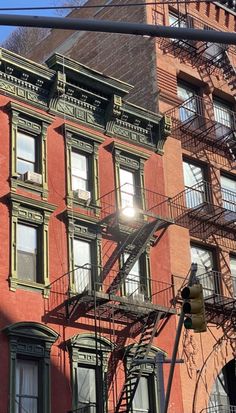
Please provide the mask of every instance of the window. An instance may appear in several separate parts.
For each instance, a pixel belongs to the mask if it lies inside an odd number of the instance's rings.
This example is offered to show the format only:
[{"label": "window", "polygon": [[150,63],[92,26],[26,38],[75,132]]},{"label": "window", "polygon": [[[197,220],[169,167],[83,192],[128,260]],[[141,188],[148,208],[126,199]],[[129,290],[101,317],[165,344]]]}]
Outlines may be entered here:
[{"label": "window", "polygon": [[106,373],[108,366],[108,357],[112,347],[110,342],[106,339],[102,337],[96,337],[91,334],[78,334],[70,339],[67,343],[67,347],[70,353],[71,367],[72,393],[72,411],[82,408],[89,413],[104,413],[106,410],[108,397],[107,392]]},{"label": "window", "polygon": [[135,394],[133,401],[133,413],[150,413],[149,392],[148,378],[146,377],[141,377],[137,388]]},{"label": "window", "polygon": [[48,224],[51,213],[55,210],[55,206],[42,201],[38,201],[34,199],[26,198],[17,194],[10,194],[12,208],[11,229],[11,272],[9,281],[11,290],[15,291],[18,286],[31,289],[41,290],[46,297],[49,291],[47,287],[49,283],[48,241]]},{"label": "window", "polygon": [[232,359],[225,365],[219,373],[214,383],[210,394],[209,403],[209,407],[216,413],[227,412],[234,413],[236,410],[236,400],[235,389],[236,385],[235,366],[235,359]]},{"label": "window", "polygon": [[29,135],[23,134],[25,133],[18,132],[17,135],[17,172],[21,175],[28,171],[35,172],[36,170],[36,157],[35,138]]},{"label": "window", "polygon": [[115,164],[115,183],[117,190],[117,208],[123,208],[127,206],[136,206],[141,209],[145,211],[145,201],[144,178],[144,165],[145,161],[149,158],[149,155],[142,154],[141,156],[140,152],[135,153],[135,150],[129,148],[114,141],[111,148],[113,153]]},{"label": "window", "polygon": [[180,82],[178,82],[177,89],[177,94],[180,99],[184,102],[180,107],[179,111],[179,115],[181,122],[185,122],[196,116],[197,113],[199,112],[198,107],[200,102],[198,101],[196,90],[190,85]]},{"label": "window", "polygon": [[29,280],[37,282],[37,229],[26,225],[18,224],[17,227],[17,274],[19,279],[24,280]]},{"label": "window", "polygon": [[186,205],[188,208],[192,208],[196,207],[206,201],[206,190],[204,178],[205,173],[204,168],[198,165],[191,163],[187,161],[183,161],[184,182],[186,191],[185,190],[186,201]]},{"label": "window", "polygon": [[[82,293],[84,291],[92,288],[91,271],[91,242],[83,241],[78,239],[74,239],[74,255],[75,277],[75,286],[76,292]],[[77,266],[82,268],[76,268]]]},{"label": "window", "polygon": [[16,388],[15,411],[17,413],[25,412],[38,413],[39,411],[39,382],[38,384],[39,369],[38,362],[36,361],[24,359],[16,359]]},{"label": "window", "polygon": [[[47,199],[48,194],[47,173],[47,160],[46,156],[47,152],[46,138],[47,134],[47,129],[54,117],[47,115],[43,115],[39,113],[13,102],[10,102],[9,107],[11,115],[11,140],[12,144],[11,169],[11,186],[14,190],[19,186],[28,189],[32,192],[39,193],[43,199]],[[29,178],[24,176],[27,172],[32,173]]]},{"label": "window", "polygon": [[[132,403],[132,413],[159,413],[164,410],[164,387],[163,368],[163,364],[164,354],[159,350],[151,347],[149,357],[153,359],[157,358],[158,362],[159,361],[155,367],[155,372],[153,364],[148,364],[142,365],[142,375],[137,386]],[[135,357],[135,350],[136,346],[134,345],[128,352],[126,360],[126,367],[128,373],[131,360],[131,356]],[[130,391],[133,391],[134,387],[131,385]],[[127,355],[127,348],[126,353]]]},{"label": "window", "polygon": [[215,278],[214,268],[214,264],[215,258],[212,251],[198,246],[192,245],[191,248],[191,262],[197,264],[197,276],[199,280],[203,286],[203,291],[204,297],[208,297],[213,295],[216,291]]},{"label": "window", "polygon": [[178,15],[178,14],[173,12],[169,12],[169,25],[173,27],[177,27],[186,28],[187,26],[187,21],[185,16],[183,15]]},{"label": "window", "polygon": [[233,291],[231,292],[233,292],[233,296],[236,297],[236,256],[231,255],[230,258],[230,267],[232,282]]},{"label": "window", "polygon": [[[221,190],[223,206],[224,208],[229,210],[233,212],[236,212],[236,179],[231,178],[221,175],[220,179],[221,183]],[[236,219],[236,215],[235,217],[235,221]]]},{"label": "window", "polygon": [[87,367],[83,367],[79,365],[78,364],[77,373],[77,379],[78,387],[77,391],[78,397],[78,407],[89,407],[89,413],[96,413],[97,394],[96,387],[96,372],[95,368]]},{"label": "window", "polygon": [[[128,275],[125,280],[125,284],[124,289],[125,291],[125,295],[131,298],[142,301],[150,297],[150,290],[149,279],[148,275],[149,271],[148,259],[147,254],[144,253],[136,262]],[[124,253],[123,258],[124,264],[130,255],[128,253]]]},{"label": "window", "polygon": [[4,331],[9,338],[10,350],[10,381],[9,404],[9,412],[14,413],[50,413],[50,350],[52,345],[59,335],[50,328],[39,323],[27,322],[21,322],[8,326]]},{"label": "window", "polygon": [[230,130],[233,125],[233,119],[231,107],[227,102],[214,98],[213,101],[214,116],[216,123],[217,121],[216,132],[216,138],[220,139],[224,138],[225,135],[229,134]]},{"label": "window", "polygon": [[74,191],[80,189],[84,190],[89,191],[90,187],[89,186],[89,179],[88,160],[87,156],[83,155],[80,154],[74,151],[73,150],[71,154],[72,160],[71,158],[72,174],[72,190]]},{"label": "window", "polygon": [[75,214],[70,211],[67,212],[68,226],[69,258],[69,268],[71,276],[70,283],[71,292],[76,293],[81,293],[91,289],[98,288],[98,283],[101,266],[101,235],[98,231],[98,227],[85,220],[81,220],[75,217]]},{"label": "window", "polygon": [[120,168],[120,186],[121,206],[123,208],[129,206],[133,207],[135,203],[135,174],[132,172],[122,168]]},{"label": "window", "polygon": [[67,202],[68,206],[79,205],[83,205],[84,208],[94,208],[95,213],[98,213],[97,204],[99,197],[98,163],[98,155],[99,145],[105,140],[95,135],[91,135],[78,127],[78,128],[71,127],[70,125],[65,124],[64,127],[66,143],[67,176]]}]

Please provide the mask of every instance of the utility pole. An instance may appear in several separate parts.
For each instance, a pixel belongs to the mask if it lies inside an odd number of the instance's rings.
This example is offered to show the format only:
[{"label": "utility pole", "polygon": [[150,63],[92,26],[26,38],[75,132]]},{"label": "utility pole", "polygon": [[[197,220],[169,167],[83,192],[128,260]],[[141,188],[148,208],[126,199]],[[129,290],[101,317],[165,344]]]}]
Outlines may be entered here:
[{"label": "utility pole", "polygon": [[154,37],[160,37],[187,40],[195,40],[215,43],[236,45],[236,33],[228,32],[221,32],[213,30],[203,30],[187,28],[179,28],[168,26],[163,26],[144,24],[125,22],[121,22],[101,20],[90,20],[74,18],[47,17],[22,15],[14,15],[2,14],[0,17],[0,26],[8,25],[9,26],[34,27],[53,28],[68,30],[95,31],[95,32],[114,33],[145,36]]}]

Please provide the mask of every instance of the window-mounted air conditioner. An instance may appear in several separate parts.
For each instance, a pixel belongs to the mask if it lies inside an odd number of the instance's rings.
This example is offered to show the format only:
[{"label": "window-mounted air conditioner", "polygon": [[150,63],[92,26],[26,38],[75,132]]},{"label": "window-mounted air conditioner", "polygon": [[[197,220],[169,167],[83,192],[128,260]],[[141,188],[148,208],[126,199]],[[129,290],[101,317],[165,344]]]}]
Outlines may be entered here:
[{"label": "window-mounted air conditioner", "polygon": [[38,185],[42,185],[42,175],[38,173],[30,171],[27,171],[24,175],[23,173],[23,178],[24,182]]},{"label": "window-mounted air conditioner", "polygon": [[76,192],[79,200],[84,202],[87,206],[90,203],[91,199],[91,192],[86,190],[80,189],[79,188]]}]

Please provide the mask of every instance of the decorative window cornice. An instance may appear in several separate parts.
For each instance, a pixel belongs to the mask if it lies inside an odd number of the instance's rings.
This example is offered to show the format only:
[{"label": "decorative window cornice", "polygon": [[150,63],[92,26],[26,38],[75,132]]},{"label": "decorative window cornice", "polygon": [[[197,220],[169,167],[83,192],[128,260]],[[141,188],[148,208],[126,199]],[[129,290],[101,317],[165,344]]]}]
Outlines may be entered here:
[{"label": "decorative window cornice", "polygon": [[[16,194],[10,193],[9,198],[11,205],[11,273],[9,279],[10,290],[15,292],[17,288],[21,288],[33,290],[33,291],[38,290],[43,293],[44,297],[48,297],[49,291],[48,287],[49,283],[49,260],[48,247],[49,243],[48,236],[48,227],[50,215],[56,209],[55,205],[49,204],[47,202],[39,201]],[[30,224],[36,227],[40,230],[41,237],[41,242],[39,246],[40,250],[40,268],[41,266],[40,274],[42,282],[38,283],[32,282],[19,279],[17,275],[17,227],[18,223]],[[39,271],[38,267],[36,271]]]}]

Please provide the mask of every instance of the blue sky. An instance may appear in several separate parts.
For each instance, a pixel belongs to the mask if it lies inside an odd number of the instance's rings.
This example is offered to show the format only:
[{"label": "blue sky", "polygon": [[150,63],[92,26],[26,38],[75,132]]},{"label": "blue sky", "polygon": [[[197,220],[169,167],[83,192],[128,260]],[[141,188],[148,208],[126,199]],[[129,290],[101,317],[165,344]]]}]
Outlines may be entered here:
[{"label": "blue sky", "polygon": [[[10,8],[13,7],[35,7],[54,6],[56,2],[53,0],[0,0],[0,9],[8,7]],[[16,14],[34,15],[38,15],[51,16],[56,15],[58,16],[55,11],[51,10],[47,11],[47,10],[25,11],[12,11],[14,12],[6,11],[2,11],[0,10],[0,14],[11,14],[18,15]],[[8,36],[15,28],[14,27],[4,26],[0,26],[0,43],[4,41]]]}]

